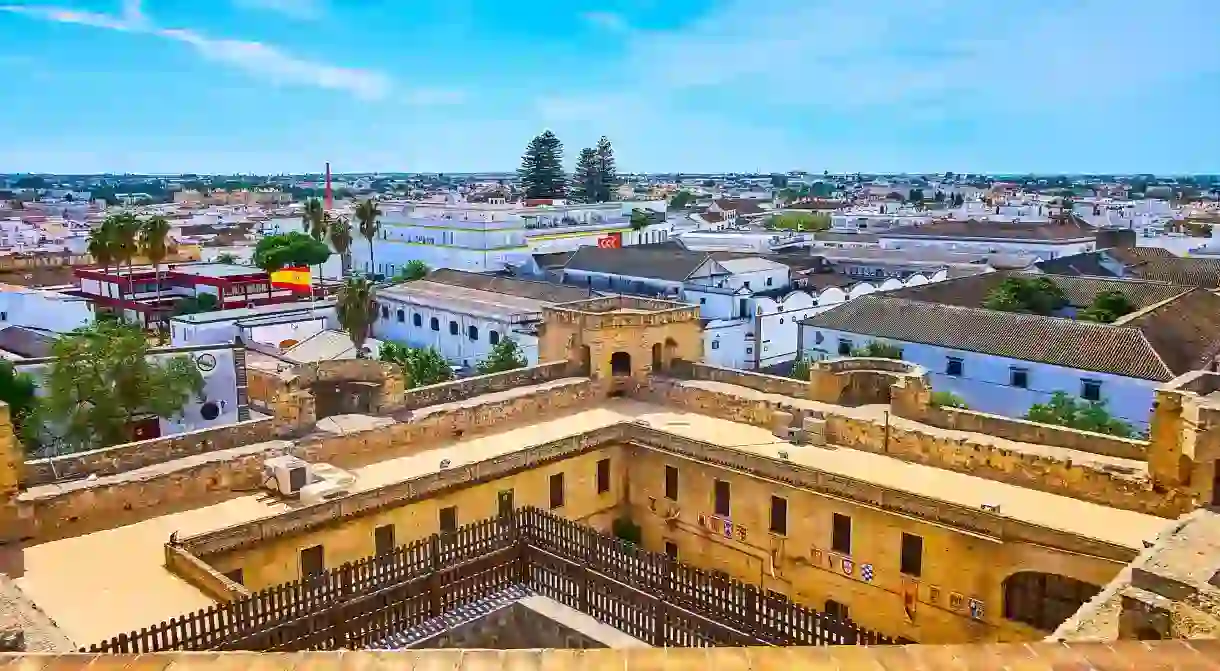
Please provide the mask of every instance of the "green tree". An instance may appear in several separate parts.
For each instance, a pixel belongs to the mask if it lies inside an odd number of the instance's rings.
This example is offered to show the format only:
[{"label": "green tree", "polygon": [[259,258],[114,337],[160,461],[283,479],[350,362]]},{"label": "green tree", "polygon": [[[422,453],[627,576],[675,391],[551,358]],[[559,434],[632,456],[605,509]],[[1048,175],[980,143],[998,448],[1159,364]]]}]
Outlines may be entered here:
[{"label": "green tree", "polygon": [[105,272],[109,273],[110,264],[117,262],[117,244],[115,240],[115,226],[113,218],[106,218],[101,226],[90,231],[87,242],[87,251],[93,258],[94,262],[101,265]]},{"label": "green tree", "polygon": [[1123,316],[1135,310],[1135,306],[1125,294],[1118,290],[1107,290],[1096,295],[1088,308],[1078,313],[1077,319],[1102,323],[1111,323]]},{"label": "green tree", "polygon": [[569,194],[569,200],[580,203],[592,203],[596,202],[599,185],[598,160],[596,149],[586,148],[580,152],[575,169]]},{"label": "green tree", "polygon": [[160,311],[161,295],[161,276],[160,265],[168,255],[170,224],[163,216],[153,216],[142,221],[139,233],[139,246],[142,252],[154,266],[156,282],[156,303]]},{"label": "green tree", "polygon": [[1065,306],[1067,302],[1062,289],[1047,277],[1031,278],[1009,277],[986,295],[982,306],[988,309],[1000,311],[1045,315],[1049,315]]},{"label": "green tree", "polygon": [[357,354],[357,358],[364,358],[363,347],[377,313],[377,306],[375,302],[375,288],[373,282],[366,277],[360,276],[347,276],[338,293],[336,308],[337,320],[351,338]]},{"label": "green tree", "polygon": [[969,409],[965,401],[952,392],[944,391],[935,391],[931,393],[930,401],[930,405],[935,408],[949,407],[952,408]]},{"label": "green tree", "polygon": [[193,297],[188,297],[177,300],[174,305],[174,315],[185,315],[205,313],[216,311],[219,307],[219,300],[216,295],[209,293],[201,293]]},{"label": "green tree", "polygon": [[[305,202],[302,214],[302,222],[310,237],[319,242],[325,241],[332,219],[319,198],[311,198]],[[310,268],[311,291],[312,295],[312,264]],[[319,268],[319,277],[321,280],[321,268]]]},{"label": "green tree", "polygon": [[772,187],[778,189],[788,188],[789,180],[787,176],[779,174],[772,174],[770,179]]},{"label": "green tree", "polygon": [[[253,254],[253,264],[269,273],[288,267],[308,267],[325,263],[332,253],[329,247],[324,243],[300,232],[293,231],[288,233],[269,235],[260,239]],[[270,284],[268,290],[270,296]]]},{"label": "green tree", "polygon": [[672,196],[669,206],[674,209],[681,209],[689,206],[697,200],[692,193],[686,190],[680,190]]},{"label": "green tree", "polygon": [[477,364],[476,370],[480,375],[507,371],[525,367],[528,363],[517,342],[510,337],[504,337],[494,346],[488,356]]},{"label": "green tree", "polygon": [[[141,223],[133,213],[125,213],[108,216],[107,218],[112,229],[112,246],[116,265],[120,266],[126,261],[128,271],[127,277],[128,293],[132,291],[132,263],[139,250],[139,238],[141,227]],[[107,221],[103,221],[103,228],[107,225]]]},{"label": "green tree", "polygon": [[402,367],[406,376],[408,388],[431,385],[447,381],[453,378],[453,371],[441,354],[434,348],[415,348],[391,342],[382,342],[379,352],[379,360],[397,364]]},{"label": "green tree", "polygon": [[11,361],[0,359],[0,400],[8,404],[14,432],[17,436],[26,436],[25,428],[26,422],[37,403],[35,379],[30,374],[18,372]]},{"label": "green tree", "polygon": [[351,265],[350,250],[353,239],[350,221],[345,217],[339,217],[333,221],[328,230],[329,241],[335,252],[340,255],[341,265],[341,276],[345,277],[350,274]]},{"label": "green tree", "polygon": [[809,360],[803,356],[798,356],[794,363],[791,371],[789,374],[789,378],[805,381],[810,380],[811,365]]},{"label": "green tree", "polygon": [[909,190],[907,201],[913,203],[922,203],[924,200],[924,193],[922,188],[914,188]]},{"label": "green tree", "polygon": [[224,264],[234,264],[238,263],[237,257],[233,253],[227,252],[219,254],[216,258],[216,262]]},{"label": "green tree", "polygon": [[630,227],[635,231],[639,231],[647,227],[652,222],[647,212],[641,209],[636,209],[632,211],[629,219]]},{"label": "green tree", "polygon": [[411,260],[401,268],[393,279],[395,283],[422,279],[426,277],[430,270],[426,263],[420,260]]},{"label": "green tree", "polygon": [[34,430],[55,438],[62,450],[72,452],[97,449],[131,441],[131,424],[137,417],[149,415],[167,419],[180,416],[183,408],[191,398],[203,399],[204,381],[196,364],[189,355],[156,359],[149,355],[148,341],[139,329],[120,323],[98,322],[90,326],[76,330],[59,337],[52,347],[53,361],[47,365],[42,383],[43,393],[31,418]]},{"label": "green tree", "polygon": [[1055,391],[1048,403],[1042,404],[1033,404],[1025,416],[1026,420],[1046,424],[1064,426],[1079,430],[1107,434],[1125,438],[1135,437],[1136,433],[1132,425],[1112,416],[1107,409],[1104,402],[1094,402],[1078,399],[1062,391]]},{"label": "green tree", "polygon": [[374,241],[380,229],[379,218],[382,214],[378,207],[377,202],[371,199],[367,199],[358,204],[355,211],[360,235],[368,242],[370,261],[370,273],[376,274],[376,268],[374,254]]},{"label": "green tree", "polygon": [[852,349],[851,355],[855,357],[866,357],[881,358],[901,360],[903,353],[902,347],[874,340],[861,347]]},{"label": "green tree", "polygon": [[830,215],[822,213],[789,212],[772,216],[766,224],[771,228],[781,230],[804,231],[824,231],[830,228]]},{"label": "green tree", "polygon": [[614,190],[618,182],[615,157],[611,143],[606,136],[600,137],[596,146],[596,169],[597,179],[593,202],[608,202],[613,200]]},{"label": "green tree", "polygon": [[561,198],[565,197],[565,177],[562,167],[563,149],[562,144],[552,131],[546,130],[531,140],[522,159],[518,174],[527,199],[540,199]]}]

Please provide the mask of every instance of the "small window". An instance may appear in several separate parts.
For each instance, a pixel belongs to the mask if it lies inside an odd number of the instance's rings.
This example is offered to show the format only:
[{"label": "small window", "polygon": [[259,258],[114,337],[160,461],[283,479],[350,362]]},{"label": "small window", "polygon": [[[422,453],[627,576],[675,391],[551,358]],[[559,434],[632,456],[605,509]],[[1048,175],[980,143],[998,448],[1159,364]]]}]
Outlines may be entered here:
[{"label": "small window", "polygon": [[677,544],[671,541],[666,541],[664,546],[666,555],[670,561],[678,561],[678,548]]},{"label": "small window", "polygon": [[489,333],[488,343],[494,346],[498,344],[500,340],[500,336],[497,330],[491,330]]},{"label": "small window", "polygon": [[457,527],[457,510],[456,506],[449,506],[440,509],[439,514],[440,533],[451,533],[456,531]]},{"label": "small window", "polygon": [[678,489],[679,477],[677,467],[667,465],[665,468],[665,498],[672,501],[678,501]]},{"label": "small window", "polygon": [[776,496],[771,496],[770,526],[770,532],[779,535],[787,535],[787,503],[786,499]]},{"label": "small window", "polygon": [[712,349],[714,350],[718,350],[720,345],[720,344],[719,340],[713,340],[712,345]]},{"label": "small window", "polygon": [[731,517],[731,500],[730,483],[722,480],[715,480],[714,485],[714,514],[727,519]]},{"label": "small window", "polygon": [[413,325],[416,327],[422,327],[422,317],[419,313],[415,313],[412,318],[413,320]]},{"label": "small window", "polygon": [[474,341],[478,341],[479,337],[479,331],[477,327],[472,325],[468,327],[468,336],[469,340]]},{"label": "small window", "polygon": [[451,320],[449,323],[449,331],[451,335],[457,335],[459,332],[459,324],[455,321]]},{"label": "small window", "polygon": [[700,305],[706,305],[707,299],[706,301],[706,297],[701,297],[700,300]]},{"label": "small window", "polygon": [[1028,370],[1024,368],[1010,368],[1010,385],[1019,388],[1028,388]]},{"label": "small window", "polygon": [[838,351],[839,355],[844,356],[850,356],[852,349],[852,341],[845,339],[840,339],[838,345]]},{"label": "small window", "polygon": [[395,530],[392,524],[379,526],[374,529],[375,555],[379,556],[391,553],[395,547]]},{"label": "small window", "polygon": [[302,578],[311,577],[317,577],[323,575],[325,571],[324,552],[322,545],[316,545],[305,549],[300,552],[300,570]]},{"label": "small window", "polygon": [[397,322],[401,323],[405,322],[405,310],[401,309],[397,309],[396,316]]},{"label": "small window", "polygon": [[1088,401],[1097,402],[1101,400],[1101,382],[1094,380],[1082,380],[1082,386],[1081,397]]},{"label": "small window", "polygon": [[564,473],[557,473],[550,476],[549,483],[549,502],[551,510],[563,507],[564,503]]},{"label": "small window", "polygon": [[382,305],[380,309],[381,317],[383,319],[389,319],[389,310],[387,306]]},{"label": "small window", "polygon": [[750,283],[749,281],[745,281],[743,284],[744,288],[748,290],[749,288],[750,290]]},{"label": "small window", "polygon": [[433,317],[430,321],[430,326],[431,330],[436,331],[440,330],[439,322],[439,318]]},{"label": "small window", "polygon": [[514,509],[514,489],[509,489],[498,492],[497,499],[497,512],[500,517],[509,517]]},{"label": "small window", "polygon": [[833,600],[827,600],[825,606],[825,613],[836,620],[845,621],[849,620],[849,611],[846,605]]},{"label": "small window", "polygon": [[923,539],[919,536],[903,533],[901,539],[900,568],[901,573],[914,577],[920,577],[922,568]]},{"label": "small window", "polygon": [[751,347],[747,347],[746,350],[746,354],[748,355],[753,354],[753,348]]},{"label": "small window", "polygon": [[769,277],[766,280],[766,286],[772,286],[773,284],[773,278]]},{"label": "small window", "polygon": [[956,377],[962,376],[963,372],[963,360],[959,358],[949,357],[946,364],[946,375]]},{"label": "small window", "polygon": [[832,519],[832,550],[837,553],[847,555],[851,555],[851,518],[845,515],[834,513]]},{"label": "small window", "polygon": [[611,463],[609,458],[598,460],[596,473],[597,485],[597,492],[600,494],[610,492],[611,471],[610,467]]},{"label": "small window", "polygon": [[238,568],[223,574],[229,580],[240,585],[244,585],[244,574],[243,569]]}]

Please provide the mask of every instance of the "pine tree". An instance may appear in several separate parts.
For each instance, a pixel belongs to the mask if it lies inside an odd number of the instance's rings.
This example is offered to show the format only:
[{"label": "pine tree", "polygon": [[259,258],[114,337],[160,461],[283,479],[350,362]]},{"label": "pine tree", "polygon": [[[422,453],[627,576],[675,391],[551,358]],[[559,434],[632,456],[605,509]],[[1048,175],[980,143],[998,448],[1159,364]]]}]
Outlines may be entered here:
[{"label": "pine tree", "polygon": [[613,148],[607,137],[603,136],[599,139],[596,148],[598,187],[595,196],[590,202],[607,202],[612,200],[612,193],[617,183],[617,175]]},{"label": "pine tree", "polygon": [[592,203],[597,202],[598,190],[600,186],[599,162],[597,152],[591,148],[586,148],[581,150],[573,176],[569,199],[574,202],[585,203]]},{"label": "pine tree", "polygon": [[522,160],[519,175],[526,199],[564,198],[566,189],[565,177],[562,167],[563,145],[551,130],[547,130],[530,141]]}]

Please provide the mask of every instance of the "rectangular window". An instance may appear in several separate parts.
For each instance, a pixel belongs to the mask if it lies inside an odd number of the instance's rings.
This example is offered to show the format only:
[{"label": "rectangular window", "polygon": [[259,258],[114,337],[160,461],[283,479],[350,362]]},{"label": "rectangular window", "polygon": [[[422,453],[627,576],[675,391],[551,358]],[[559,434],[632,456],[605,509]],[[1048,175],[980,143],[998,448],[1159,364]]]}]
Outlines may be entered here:
[{"label": "rectangular window", "polygon": [[720,344],[719,340],[713,340],[712,345],[712,349],[715,350],[719,349]]},{"label": "rectangular window", "polygon": [[610,467],[611,463],[609,458],[602,459],[597,462],[597,492],[600,494],[610,492],[611,471]]},{"label": "rectangular window", "polygon": [[679,480],[679,476],[677,467],[667,465],[665,468],[665,498],[674,501],[678,501]]},{"label": "rectangular window", "polygon": [[832,550],[837,553],[847,555],[851,555],[851,528],[852,524],[850,516],[834,513],[832,519]]},{"label": "rectangular window", "polygon": [[1017,368],[1015,367],[1010,369],[1010,385],[1019,388],[1028,388],[1028,370],[1024,368]]},{"label": "rectangular window", "polygon": [[223,574],[226,578],[237,584],[242,585],[244,584],[244,576],[243,569],[238,568]]},{"label": "rectangular window", "polygon": [[959,358],[949,357],[946,364],[946,375],[956,377],[962,376],[963,372],[963,360]]},{"label": "rectangular window", "polygon": [[300,572],[302,578],[315,577],[323,575],[325,571],[324,552],[322,545],[317,545],[304,549],[300,553]]},{"label": "rectangular window", "polygon": [[1098,380],[1082,380],[1081,396],[1084,400],[1097,402],[1101,400],[1101,387],[1102,383]]},{"label": "rectangular window", "polygon": [[779,535],[786,535],[787,531],[787,503],[786,499],[776,496],[771,496],[770,526],[770,532]]},{"label": "rectangular window", "polygon": [[563,473],[557,473],[550,476],[549,483],[549,501],[551,509],[561,508],[564,504],[564,477]]},{"label": "rectangular window", "polygon": [[451,533],[456,531],[457,527],[457,508],[453,506],[443,508],[439,510],[439,524],[441,533]]},{"label": "rectangular window", "polygon": [[730,486],[730,482],[719,480],[715,480],[714,485],[714,514],[724,518],[730,518],[731,503]]},{"label": "rectangular window", "polygon": [[852,349],[852,341],[845,339],[840,339],[838,343],[838,351],[839,355],[844,356],[850,356]]},{"label": "rectangular window", "polygon": [[500,517],[508,517],[512,514],[514,507],[514,491],[511,489],[499,491],[497,500],[498,506],[498,513]]},{"label": "rectangular window", "polygon": [[920,577],[922,568],[923,539],[919,536],[903,533],[901,540],[900,567],[901,573],[914,577]]},{"label": "rectangular window", "polygon": [[666,556],[672,561],[678,561],[678,547],[676,543],[667,540],[664,547]]},{"label": "rectangular window", "polygon": [[394,550],[395,546],[395,539],[394,526],[391,524],[387,525],[379,526],[374,529],[375,555],[379,556],[388,554]]}]

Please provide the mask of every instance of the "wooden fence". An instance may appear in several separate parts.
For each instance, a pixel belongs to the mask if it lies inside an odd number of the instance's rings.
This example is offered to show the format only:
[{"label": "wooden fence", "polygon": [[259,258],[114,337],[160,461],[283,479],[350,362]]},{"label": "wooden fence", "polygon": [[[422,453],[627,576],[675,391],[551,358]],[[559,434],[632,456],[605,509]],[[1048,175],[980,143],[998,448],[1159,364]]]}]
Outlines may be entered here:
[{"label": "wooden fence", "polygon": [[641,549],[536,508],[520,508],[510,515],[472,523],[451,533],[437,535],[310,577],[262,590],[242,599],[217,605],[90,646],[82,651],[121,653],[223,650],[286,651],[370,648],[452,610],[481,600],[514,585],[522,585],[654,646],[890,644],[896,641],[729,578],[721,577]]}]

